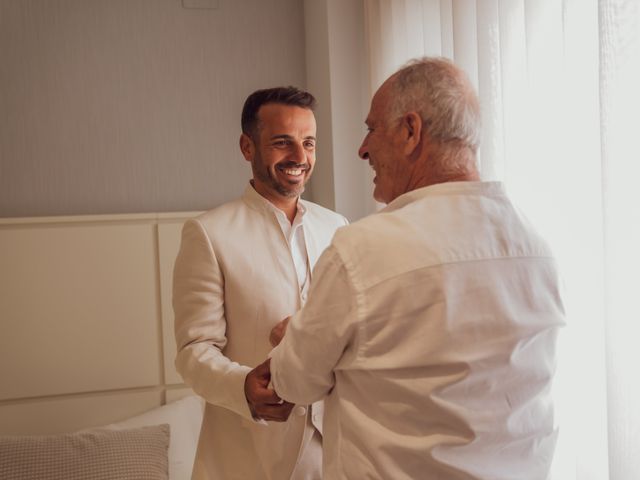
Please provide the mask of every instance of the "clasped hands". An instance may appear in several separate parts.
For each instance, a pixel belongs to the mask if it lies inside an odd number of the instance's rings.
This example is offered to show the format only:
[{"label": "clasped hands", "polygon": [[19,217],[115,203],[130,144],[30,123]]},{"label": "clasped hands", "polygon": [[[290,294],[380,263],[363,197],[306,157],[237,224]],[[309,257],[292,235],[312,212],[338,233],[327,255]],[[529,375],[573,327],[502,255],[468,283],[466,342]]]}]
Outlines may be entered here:
[{"label": "clasped hands", "polygon": [[[246,377],[244,386],[245,394],[249,408],[254,419],[259,420],[282,422],[287,420],[294,406],[294,404],[282,400],[276,393],[274,389],[269,387],[271,378],[270,365],[270,358],[269,358],[249,372]],[[277,346],[284,337],[290,316],[283,320],[274,326],[270,333],[269,339],[272,346]]]}]

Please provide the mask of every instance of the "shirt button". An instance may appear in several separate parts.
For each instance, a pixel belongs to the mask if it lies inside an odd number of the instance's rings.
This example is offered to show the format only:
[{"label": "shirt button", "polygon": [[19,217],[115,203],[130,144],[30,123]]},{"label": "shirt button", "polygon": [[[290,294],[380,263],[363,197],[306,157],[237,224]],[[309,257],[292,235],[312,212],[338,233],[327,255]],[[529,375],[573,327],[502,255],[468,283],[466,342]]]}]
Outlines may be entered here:
[{"label": "shirt button", "polygon": [[317,414],[313,414],[312,418],[313,422],[319,422],[320,418],[321,417]]},{"label": "shirt button", "polygon": [[300,416],[302,416],[306,414],[306,408],[303,406],[296,406],[294,409],[294,414]]}]

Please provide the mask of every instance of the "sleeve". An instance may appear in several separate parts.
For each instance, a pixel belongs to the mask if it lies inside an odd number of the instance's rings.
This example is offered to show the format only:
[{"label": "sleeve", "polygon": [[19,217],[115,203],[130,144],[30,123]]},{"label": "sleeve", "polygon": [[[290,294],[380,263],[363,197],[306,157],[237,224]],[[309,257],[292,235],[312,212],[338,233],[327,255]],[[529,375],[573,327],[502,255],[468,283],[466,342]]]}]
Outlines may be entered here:
[{"label": "sleeve", "polygon": [[224,278],[209,239],[200,222],[194,218],[187,221],[183,227],[181,245],[174,267],[173,290],[173,305],[175,316],[175,332],[177,347],[176,367],[186,384],[209,403],[226,408],[250,420],[252,419],[244,392],[244,380],[251,368],[232,361],[223,355],[222,351],[226,344],[226,322],[224,310]]},{"label": "sleeve", "polygon": [[310,404],[321,399],[329,393],[335,382],[334,368],[346,362],[346,357],[357,353],[357,333],[358,327],[357,298],[345,267],[334,247],[330,246],[321,256],[314,270],[314,277],[306,306],[290,319],[286,334],[280,344],[272,350],[270,367],[272,385],[279,396],[289,402],[303,405]]}]

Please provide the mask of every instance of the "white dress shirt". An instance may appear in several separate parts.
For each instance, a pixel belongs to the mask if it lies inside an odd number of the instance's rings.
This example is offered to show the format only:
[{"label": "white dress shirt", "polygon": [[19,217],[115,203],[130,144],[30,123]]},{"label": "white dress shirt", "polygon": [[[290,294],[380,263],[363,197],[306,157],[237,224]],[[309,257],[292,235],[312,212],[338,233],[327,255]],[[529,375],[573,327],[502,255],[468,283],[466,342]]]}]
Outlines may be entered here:
[{"label": "white dress shirt", "polygon": [[326,479],[542,480],[547,478],[556,440],[550,389],[554,369],[556,334],[564,319],[554,260],[546,244],[511,204],[499,183],[457,182],[424,187],[398,197],[382,211],[338,231],[316,266],[307,305],[292,319],[282,343],[271,353],[272,382],[279,396],[291,402],[307,404],[326,396],[324,424],[324,474]]},{"label": "white dress shirt", "polygon": [[299,288],[302,302],[306,301],[309,282],[310,271],[306,243],[304,234],[303,221],[306,210],[302,202],[297,202],[296,214],[292,223],[290,223],[285,213],[269,202],[265,200],[268,206],[275,216],[278,222],[289,247],[295,267],[297,275]]}]

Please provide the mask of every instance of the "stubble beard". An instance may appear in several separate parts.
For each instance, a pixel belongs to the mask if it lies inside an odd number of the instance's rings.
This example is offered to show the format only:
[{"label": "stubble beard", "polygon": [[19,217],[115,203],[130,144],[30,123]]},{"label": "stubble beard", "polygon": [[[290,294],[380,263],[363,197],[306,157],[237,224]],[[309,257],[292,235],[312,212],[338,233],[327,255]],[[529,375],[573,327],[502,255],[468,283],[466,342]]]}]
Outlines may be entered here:
[{"label": "stubble beard", "polygon": [[306,183],[309,177],[306,177],[302,183],[289,186],[289,187],[280,183],[275,175],[272,171],[265,167],[259,155],[254,159],[253,170],[254,177],[275,191],[280,195],[287,198],[295,198],[300,196],[304,192]]}]

